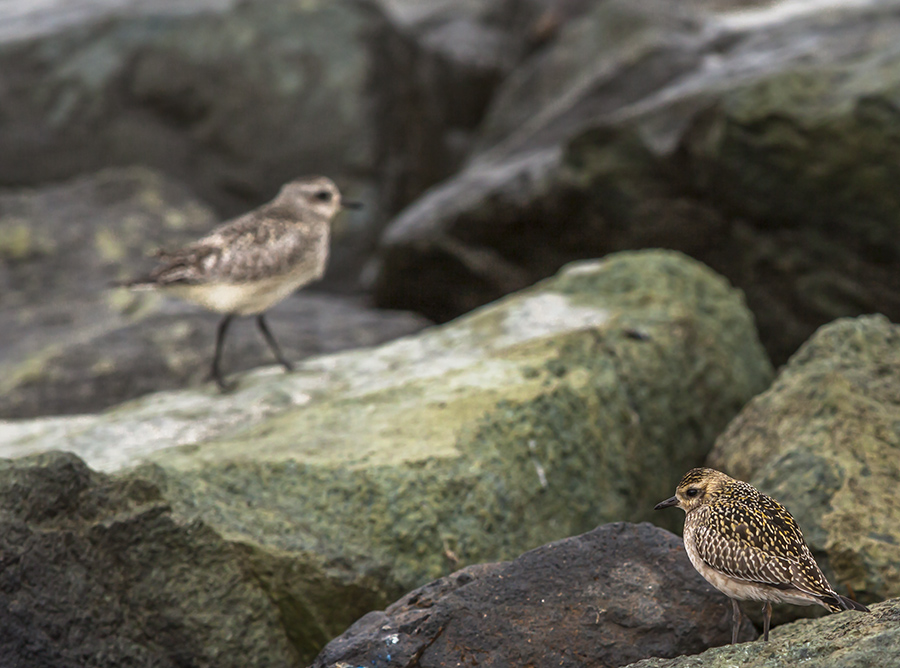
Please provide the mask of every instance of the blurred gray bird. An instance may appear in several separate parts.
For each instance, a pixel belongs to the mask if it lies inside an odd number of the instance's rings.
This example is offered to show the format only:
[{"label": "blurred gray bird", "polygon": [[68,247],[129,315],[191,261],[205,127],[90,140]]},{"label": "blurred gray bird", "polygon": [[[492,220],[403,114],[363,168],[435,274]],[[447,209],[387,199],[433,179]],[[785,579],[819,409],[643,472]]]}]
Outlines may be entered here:
[{"label": "blurred gray bird", "polygon": [[211,375],[222,392],[230,389],[222,376],[220,364],[225,337],[233,317],[255,315],[258,327],[277,360],[289,372],[293,366],[283,355],[265,320],[264,312],[301,287],[321,277],[327,264],[331,221],[341,208],[358,208],[358,203],[342,202],[338,187],[327,177],[300,178],[284,185],[273,200],[250,212],[218,226],[208,235],[180,249],[156,253],[160,263],[148,276],[122,284],[133,289],[157,289],[224,315],[218,326]]},{"label": "blurred gray bird", "polygon": [[736,642],[742,615],[737,600],[752,600],[764,602],[764,640],[768,640],[773,602],[802,605],[818,604],[833,612],[848,610],[868,611],[867,607],[835,592],[821,571],[810,551],[795,520],[784,506],[747,483],[734,479],[719,471],[708,468],[695,468],[686,473],[678,485],[674,496],[656,505],[655,510],[676,506],[686,512],[683,536],[686,551],[692,564],[705,579],[731,599],[733,608],[732,645]]}]

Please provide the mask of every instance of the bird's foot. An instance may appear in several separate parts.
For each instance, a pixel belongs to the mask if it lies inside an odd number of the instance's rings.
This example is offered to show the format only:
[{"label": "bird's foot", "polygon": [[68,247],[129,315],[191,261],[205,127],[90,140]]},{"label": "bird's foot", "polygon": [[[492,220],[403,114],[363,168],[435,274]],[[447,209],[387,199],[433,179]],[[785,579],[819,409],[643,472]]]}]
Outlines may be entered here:
[{"label": "bird's foot", "polygon": [[238,383],[235,381],[228,382],[219,374],[214,373],[210,376],[210,380],[214,381],[221,394],[228,394],[234,391],[238,387]]}]

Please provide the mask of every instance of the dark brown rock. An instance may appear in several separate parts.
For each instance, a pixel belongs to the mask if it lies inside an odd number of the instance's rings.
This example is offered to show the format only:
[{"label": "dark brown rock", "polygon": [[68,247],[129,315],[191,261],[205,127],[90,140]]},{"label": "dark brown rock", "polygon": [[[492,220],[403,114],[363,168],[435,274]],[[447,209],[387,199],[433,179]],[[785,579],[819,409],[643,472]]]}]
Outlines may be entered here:
[{"label": "dark brown rock", "polygon": [[[649,524],[615,523],[532,550],[513,561],[471,566],[411,592],[382,612],[370,612],[327,646],[313,664],[313,668],[366,665],[432,668],[464,665],[549,667],[554,666],[621,666],[649,656],[671,657],[695,653],[730,641],[730,603],[699,576],[688,561],[679,537]],[[746,620],[740,636],[747,641],[757,635]]]}]

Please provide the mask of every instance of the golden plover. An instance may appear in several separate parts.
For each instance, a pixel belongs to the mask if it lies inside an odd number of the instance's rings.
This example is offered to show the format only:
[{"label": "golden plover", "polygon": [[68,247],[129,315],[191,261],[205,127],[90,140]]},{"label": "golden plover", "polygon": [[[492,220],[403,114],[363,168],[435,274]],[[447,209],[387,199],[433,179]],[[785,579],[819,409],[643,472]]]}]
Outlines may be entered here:
[{"label": "golden plover", "polygon": [[222,349],[229,326],[235,316],[255,315],[258,327],[277,360],[289,372],[293,366],[283,355],[265,320],[264,312],[302,286],[321,277],[327,264],[331,220],[341,208],[358,208],[358,203],[342,202],[339,190],[329,178],[315,177],[296,180],[285,185],[271,202],[217,227],[208,235],[180,249],[156,253],[161,262],[147,277],[122,284],[135,289],[159,289],[224,315],[218,326],[211,375],[222,392],[228,389],[220,370]]},{"label": "golden plover", "polygon": [[736,642],[742,615],[737,600],[764,601],[764,640],[768,640],[772,603],[818,604],[833,612],[852,610],[869,611],[864,605],[836,593],[822,573],[803,538],[799,526],[784,506],[747,483],[736,480],[714,469],[695,468],[686,473],[678,485],[674,496],[656,505],[656,510],[676,506],[686,512],[683,536],[686,551],[692,564],[705,579],[731,599],[733,608],[732,645]]}]

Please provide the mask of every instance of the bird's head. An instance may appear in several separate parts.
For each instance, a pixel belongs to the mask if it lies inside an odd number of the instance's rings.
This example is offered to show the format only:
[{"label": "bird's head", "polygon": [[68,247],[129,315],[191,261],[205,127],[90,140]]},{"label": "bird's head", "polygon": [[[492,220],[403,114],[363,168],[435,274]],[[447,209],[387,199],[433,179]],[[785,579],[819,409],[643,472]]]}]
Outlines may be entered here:
[{"label": "bird's head", "polygon": [[719,471],[708,468],[693,468],[685,474],[678,485],[674,496],[656,505],[654,509],[658,510],[669,507],[676,506],[688,513],[698,507],[714,500],[730,485],[736,482],[734,479]]},{"label": "bird's head", "polygon": [[326,177],[312,177],[294,180],[283,186],[273,202],[275,206],[285,206],[295,209],[298,213],[309,212],[316,216],[330,220],[341,208],[356,208],[356,203],[342,202],[341,193],[333,181]]}]

